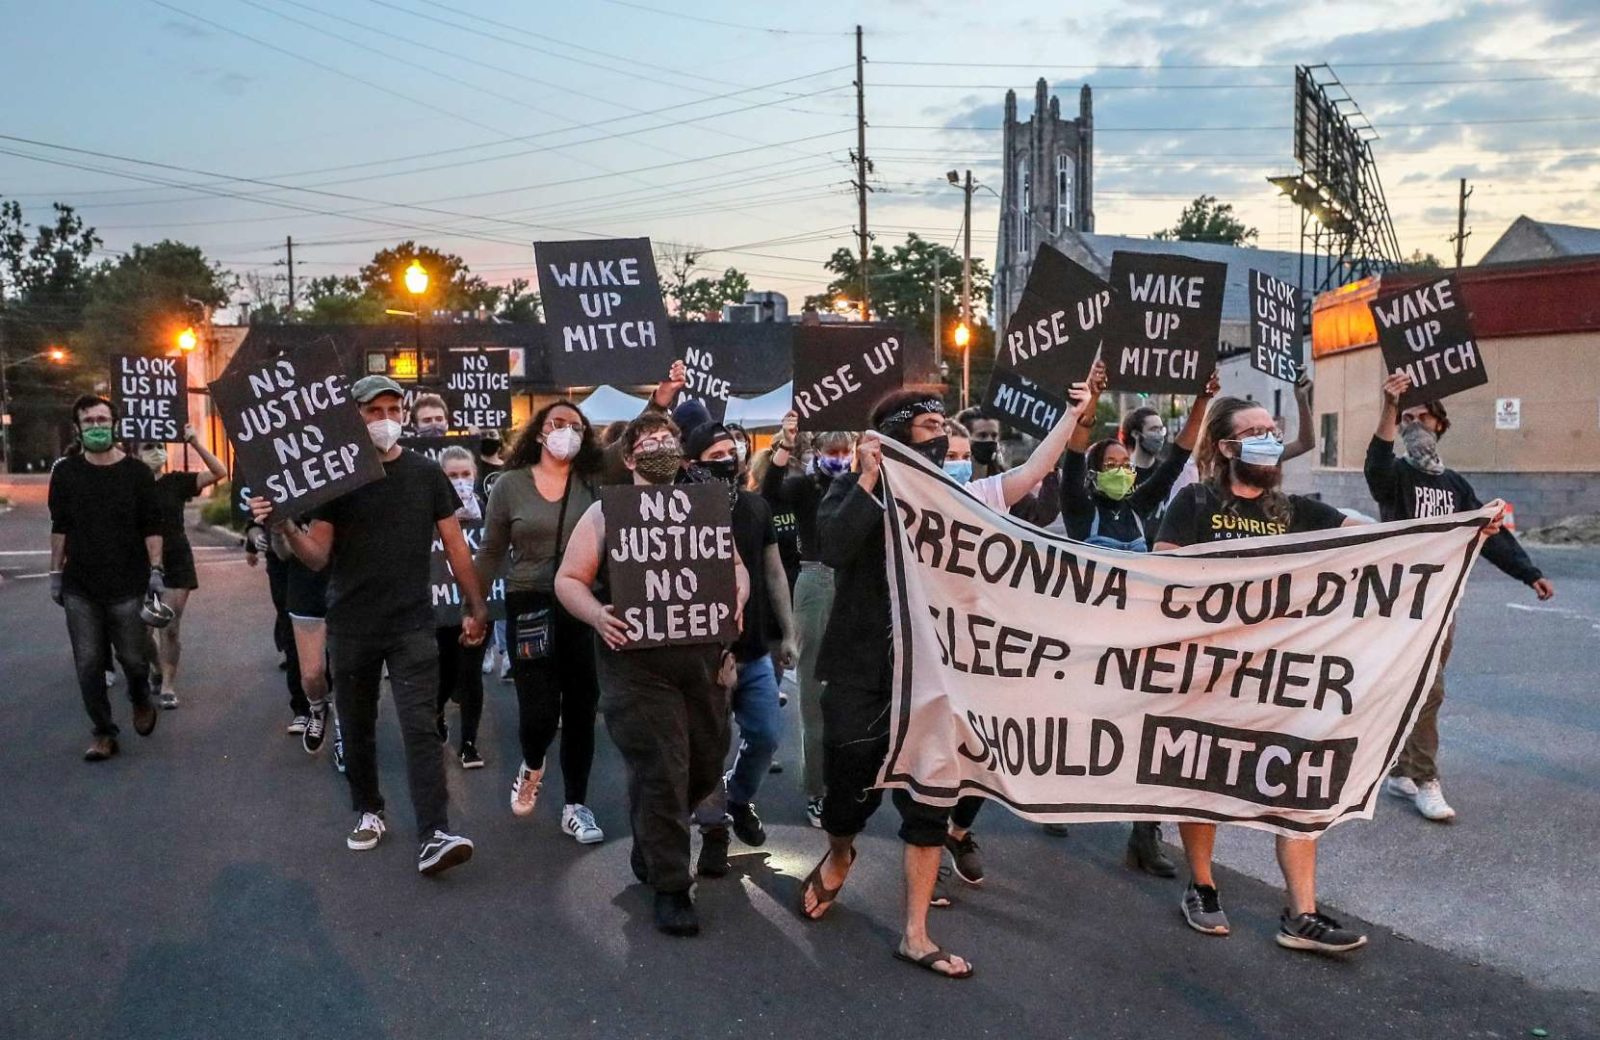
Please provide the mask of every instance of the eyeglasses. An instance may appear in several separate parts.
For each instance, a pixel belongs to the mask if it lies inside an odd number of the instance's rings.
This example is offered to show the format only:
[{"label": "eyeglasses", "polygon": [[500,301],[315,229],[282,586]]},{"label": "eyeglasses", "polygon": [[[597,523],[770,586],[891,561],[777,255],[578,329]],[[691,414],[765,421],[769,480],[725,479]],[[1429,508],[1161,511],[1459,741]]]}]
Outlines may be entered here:
[{"label": "eyeglasses", "polygon": [[584,424],[580,421],[573,421],[557,417],[545,419],[541,427],[541,432],[547,434],[555,430],[571,428],[577,429],[581,432],[584,428]]},{"label": "eyeglasses", "polygon": [[930,413],[929,415],[913,420],[910,425],[913,429],[920,429],[938,434],[944,433],[944,421],[942,417]]},{"label": "eyeglasses", "polygon": [[1252,427],[1241,431],[1237,431],[1232,439],[1238,440],[1270,435],[1281,439],[1281,433],[1275,424]]},{"label": "eyeglasses", "polygon": [[83,428],[89,428],[110,427],[115,425],[113,418],[96,416],[94,417],[84,417],[79,420],[79,426]]},{"label": "eyeglasses", "polygon": [[681,450],[678,441],[670,436],[656,438],[646,437],[637,442],[634,448],[634,452],[676,451]]}]

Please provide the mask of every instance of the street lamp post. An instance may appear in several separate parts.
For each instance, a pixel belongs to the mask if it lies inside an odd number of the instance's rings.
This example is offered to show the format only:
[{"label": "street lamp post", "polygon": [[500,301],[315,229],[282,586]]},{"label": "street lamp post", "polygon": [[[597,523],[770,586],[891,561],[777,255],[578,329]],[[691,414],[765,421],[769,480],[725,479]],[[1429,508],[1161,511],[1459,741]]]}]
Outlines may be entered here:
[{"label": "street lamp post", "polygon": [[427,291],[430,279],[428,273],[419,260],[414,258],[404,272],[404,283],[413,300],[414,344],[417,356],[417,370],[420,378],[423,367],[421,333],[421,298]]},{"label": "street lamp post", "polygon": [[44,357],[53,363],[64,364],[68,359],[67,351],[59,347],[51,347],[15,361],[8,361],[4,339],[0,337],[0,452],[3,456],[4,473],[12,473],[11,429],[12,415],[9,406],[9,385],[7,373],[10,367],[27,363]]}]

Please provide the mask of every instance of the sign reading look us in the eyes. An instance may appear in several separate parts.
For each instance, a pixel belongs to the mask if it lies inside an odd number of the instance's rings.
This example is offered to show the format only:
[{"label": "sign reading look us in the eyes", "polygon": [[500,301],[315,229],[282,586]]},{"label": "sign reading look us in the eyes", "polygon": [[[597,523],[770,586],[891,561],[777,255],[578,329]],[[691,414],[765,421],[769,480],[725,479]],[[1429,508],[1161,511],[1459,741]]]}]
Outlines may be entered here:
[{"label": "sign reading look us in the eyes", "polygon": [[169,443],[181,442],[183,426],[188,422],[187,379],[186,359],[182,357],[127,355],[112,355],[110,362],[110,382],[120,418],[117,432],[118,440]]}]

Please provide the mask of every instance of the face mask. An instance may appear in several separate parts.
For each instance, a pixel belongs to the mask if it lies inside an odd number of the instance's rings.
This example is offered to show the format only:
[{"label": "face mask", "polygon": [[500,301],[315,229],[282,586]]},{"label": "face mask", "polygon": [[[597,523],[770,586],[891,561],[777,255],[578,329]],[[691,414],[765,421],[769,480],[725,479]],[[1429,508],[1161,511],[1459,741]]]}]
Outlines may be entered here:
[{"label": "face mask", "polygon": [[574,427],[567,427],[554,430],[544,436],[544,445],[555,459],[564,461],[573,458],[580,449],[582,441],[582,433]]},{"label": "face mask", "polygon": [[734,483],[738,477],[739,464],[738,460],[733,458],[702,462],[696,464],[713,478],[730,484]]},{"label": "face mask", "polygon": [[1276,466],[1279,462],[1284,450],[1283,442],[1274,434],[1265,434],[1257,436],[1240,439],[1238,459],[1245,464],[1259,466]]},{"label": "face mask", "polygon": [[1096,489],[1107,498],[1120,501],[1130,493],[1135,483],[1136,474],[1128,469],[1119,467],[1097,471],[1095,478]]},{"label": "face mask", "polygon": [[150,449],[141,453],[140,458],[153,472],[159,473],[165,468],[168,458],[166,451],[162,449]]},{"label": "face mask", "polygon": [[91,427],[80,430],[80,439],[85,450],[92,453],[99,453],[109,451],[114,445],[114,430],[110,427]]},{"label": "face mask", "polygon": [[419,437],[442,438],[447,434],[447,424],[443,422],[430,422],[426,424],[418,424],[415,431]]},{"label": "face mask", "polygon": [[998,443],[991,441],[972,441],[971,446],[973,462],[987,467],[995,462],[998,452]]},{"label": "face mask", "polygon": [[479,450],[481,456],[488,457],[497,455],[501,449],[502,444],[500,440],[486,438],[480,441]]},{"label": "face mask", "polygon": [[1442,473],[1445,468],[1439,456],[1437,436],[1418,423],[1410,423],[1401,428],[1401,435],[1406,451],[1406,461],[1418,469],[1431,474]]},{"label": "face mask", "polygon": [[931,440],[908,446],[915,452],[921,455],[936,467],[942,467],[948,453],[949,437],[944,434]]},{"label": "face mask", "polygon": [[965,484],[971,481],[973,470],[972,460],[967,459],[963,460],[948,460],[944,462],[943,469],[946,474],[959,483]]},{"label": "face mask", "polygon": [[669,448],[661,447],[639,451],[634,456],[635,470],[648,482],[654,484],[667,484],[672,482],[680,470],[681,454],[680,449],[675,445]]},{"label": "face mask", "polygon": [[735,441],[735,446],[734,450],[736,463],[743,465],[748,456],[748,445],[743,441]]},{"label": "face mask", "polygon": [[1167,438],[1167,431],[1163,429],[1158,431],[1147,431],[1140,434],[1139,439],[1139,445],[1147,453],[1153,455],[1159,454],[1165,446]]},{"label": "face mask", "polygon": [[380,452],[387,452],[397,443],[402,431],[401,423],[391,419],[382,419],[369,422],[367,428],[371,439]]},{"label": "face mask", "polygon": [[820,455],[813,457],[813,471],[825,476],[832,477],[840,475],[848,471],[851,459],[847,456]]},{"label": "face mask", "polygon": [[477,503],[473,480],[469,478],[451,478],[450,482],[462,503],[462,508],[457,512],[475,520],[480,514]]}]

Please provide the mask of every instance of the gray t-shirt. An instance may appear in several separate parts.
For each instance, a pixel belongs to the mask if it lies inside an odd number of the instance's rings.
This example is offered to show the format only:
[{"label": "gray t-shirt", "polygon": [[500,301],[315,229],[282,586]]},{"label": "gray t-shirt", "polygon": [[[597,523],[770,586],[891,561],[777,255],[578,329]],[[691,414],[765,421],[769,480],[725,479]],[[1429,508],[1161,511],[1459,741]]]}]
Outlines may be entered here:
[{"label": "gray t-shirt", "polygon": [[491,489],[485,515],[482,546],[475,560],[480,576],[499,574],[504,559],[509,555],[511,564],[507,578],[507,590],[551,592],[558,564],[557,555],[558,545],[569,540],[575,524],[596,498],[589,485],[575,473],[571,479],[563,526],[558,543],[557,528],[562,508],[562,499],[548,500],[539,492],[529,467],[503,471]]}]

